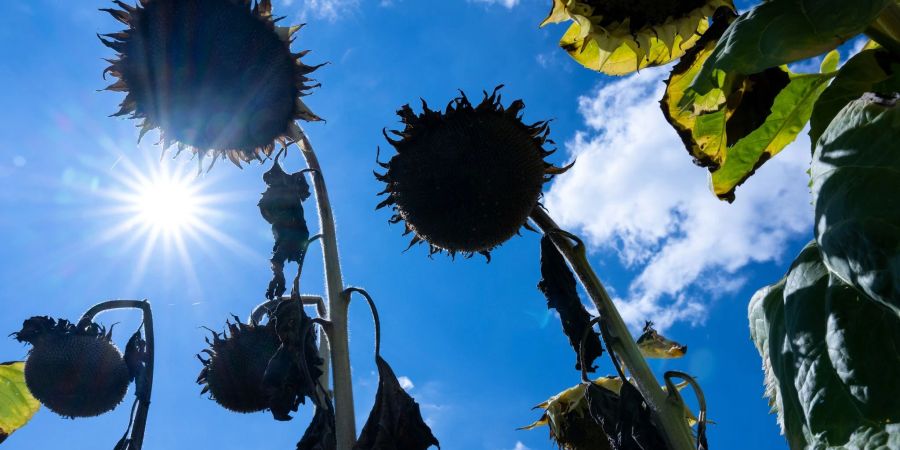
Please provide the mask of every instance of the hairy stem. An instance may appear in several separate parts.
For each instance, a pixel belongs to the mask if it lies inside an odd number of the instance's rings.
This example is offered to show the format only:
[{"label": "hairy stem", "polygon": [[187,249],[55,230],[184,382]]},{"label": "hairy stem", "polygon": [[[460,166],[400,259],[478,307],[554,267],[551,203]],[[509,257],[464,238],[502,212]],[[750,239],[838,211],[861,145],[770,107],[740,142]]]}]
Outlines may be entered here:
[{"label": "hairy stem", "polygon": [[636,386],[655,414],[658,421],[661,425],[670,450],[691,450],[695,448],[691,431],[684,418],[684,413],[678,402],[670,401],[641,354],[632,336],[603,285],[588,262],[583,245],[576,246],[560,233],[555,233],[559,228],[552,218],[540,206],[535,208],[531,215],[532,220],[553,242],[571,266],[606,324],[610,337],[606,343],[624,363],[634,380]]},{"label": "hairy stem", "polygon": [[336,420],[337,450],[351,450],[355,443],[356,432],[349,350],[348,311],[349,304],[342,294],[344,290],[338,253],[335,222],[322,171],[312,146],[305,133],[303,133],[299,146],[309,168],[313,170],[313,185],[317,203],[323,252],[328,310],[327,320],[332,323],[328,335],[331,352],[332,374]]},{"label": "hairy stem", "polygon": [[154,362],[154,339],[152,310],[148,301],[128,300],[113,300],[98,304],[89,309],[81,318],[81,322],[92,322],[95,316],[102,312],[117,309],[135,308],[141,310],[143,314],[143,325],[147,351],[147,356],[145,376],[145,392],[138,393],[138,405],[131,434],[131,448],[135,450],[141,450],[143,443],[150,403],[150,398],[152,393]]}]

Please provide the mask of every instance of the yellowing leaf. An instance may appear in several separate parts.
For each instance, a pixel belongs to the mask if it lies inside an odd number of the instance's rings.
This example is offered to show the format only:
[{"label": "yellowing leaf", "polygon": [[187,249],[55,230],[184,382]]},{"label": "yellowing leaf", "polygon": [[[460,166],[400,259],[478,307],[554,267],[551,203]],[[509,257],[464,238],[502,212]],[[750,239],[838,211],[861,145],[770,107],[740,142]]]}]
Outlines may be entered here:
[{"label": "yellowing leaf", "polygon": [[40,408],[40,403],[32,396],[25,383],[23,362],[0,363],[0,442],[4,441],[9,435],[26,424]]}]

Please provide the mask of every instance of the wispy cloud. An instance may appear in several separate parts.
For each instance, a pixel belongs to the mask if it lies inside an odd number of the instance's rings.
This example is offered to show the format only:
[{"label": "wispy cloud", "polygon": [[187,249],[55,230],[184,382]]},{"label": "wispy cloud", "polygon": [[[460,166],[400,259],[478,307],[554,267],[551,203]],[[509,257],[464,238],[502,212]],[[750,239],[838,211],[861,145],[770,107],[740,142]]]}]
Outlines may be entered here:
[{"label": "wispy cloud", "polygon": [[521,0],[468,0],[469,2],[474,3],[478,3],[488,5],[497,5],[502,6],[508,9],[511,9],[519,4]]},{"label": "wispy cloud", "polygon": [[402,389],[409,391],[415,387],[414,383],[412,381],[409,377],[405,376],[401,376],[397,378]]},{"label": "wispy cloud", "polygon": [[515,445],[512,450],[532,450],[520,441],[517,441]]},{"label": "wispy cloud", "polygon": [[739,271],[750,263],[782,260],[787,241],[810,230],[812,214],[806,181],[809,158],[809,142],[805,133],[783,153],[767,163],[743,186],[738,188],[735,204],[720,202],[710,193],[706,171],[693,165],[676,134],[665,121],[658,107],[668,69],[645,69],[641,73],[609,83],[579,99],[579,108],[588,126],[564,146],[577,163],[566,175],[556,178],[544,202],[564,227],[579,229],[594,250],[612,250],[621,263],[637,273],[617,302],[626,321],[634,327],[649,318],[663,328],[678,320],[703,321],[710,298],[740,290],[744,283]]},{"label": "wispy cloud", "polygon": [[[358,10],[360,6],[360,0],[302,0],[300,8],[300,20],[306,20],[310,18],[320,19],[334,22],[343,16],[355,14]],[[283,3],[288,6],[293,4],[296,0],[283,0]]]}]

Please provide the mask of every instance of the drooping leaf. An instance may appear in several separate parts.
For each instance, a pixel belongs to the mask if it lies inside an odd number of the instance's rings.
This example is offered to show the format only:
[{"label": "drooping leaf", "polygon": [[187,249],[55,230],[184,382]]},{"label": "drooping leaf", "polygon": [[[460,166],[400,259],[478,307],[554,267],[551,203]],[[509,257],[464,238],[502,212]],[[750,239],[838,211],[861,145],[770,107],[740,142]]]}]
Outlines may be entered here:
[{"label": "drooping leaf", "polygon": [[900,91],[885,95],[867,94],[845,106],[837,115],[818,140],[811,167],[812,189],[815,205],[815,235],[829,268],[842,280],[887,306],[900,316],[900,194],[900,104]]},{"label": "drooping leaf", "polygon": [[376,395],[375,403],[353,450],[384,450],[393,449],[416,450],[425,450],[432,446],[440,447],[438,440],[434,437],[431,430],[422,418],[419,406],[415,401],[401,386],[390,366],[379,356],[375,356],[379,374],[379,385]]},{"label": "drooping leaf", "polygon": [[40,408],[40,403],[31,394],[26,386],[24,375],[24,362],[9,362],[0,364],[0,443],[7,439],[12,433],[26,424]]},{"label": "drooping leaf", "polygon": [[781,67],[771,68],[747,75],[734,72],[718,72],[718,86],[700,96],[688,86],[713,52],[713,47],[734,16],[724,12],[715,16],[711,28],[673,69],[667,82],[667,89],[661,104],[664,115],[678,133],[695,163],[710,170],[713,191],[721,199],[734,201],[735,190],[763,164],[793,141],[809,119],[814,103],[833,75],[839,56],[837,52],[830,53],[822,65],[822,74],[794,74]]},{"label": "drooping leaf", "polygon": [[809,134],[814,148],[817,141],[821,135],[841,109],[867,92],[895,92],[900,91],[900,57],[882,48],[868,48],[855,55],[844,64],[832,82],[822,93],[815,105],[810,121],[810,129]]},{"label": "drooping leaf", "polygon": [[722,73],[751,74],[792,62],[812,57],[834,49],[847,40],[859,34],[889,5],[896,0],[863,0],[852,2],[841,0],[770,0],[761,3],[739,17],[725,33],[693,83],[693,90],[702,95],[717,87]]},{"label": "drooping leaf", "polygon": [[300,404],[306,404],[306,398],[316,398],[317,380],[322,375],[321,365],[323,361],[319,355],[316,340],[316,334],[309,317],[303,309],[302,303],[298,300],[285,300],[278,304],[273,314],[276,325],[276,330],[281,344],[267,366],[263,379],[264,386],[269,395],[270,409],[275,419],[283,421],[291,420],[290,412],[298,410]]},{"label": "drooping leaf", "polygon": [[818,246],[812,242],[798,256],[784,280],[757,292],[749,307],[751,335],[763,359],[767,394],[791,448],[895,448],[900,442],[900,403],[894,401],[900,394],[900,384],[896,383],[900,367],[900,319],[885,308],[846,285],[830,273],[823,262]]},{"label": "drooping leaf", "polygon": [[667,338],[658,333],[653,326],[653,322],[647,321],[642,334],[636,341],[638,347],[642,355],[647,358],[654,358],[667,359],[683,357],[687,352],[687,346]]},{"label": "drooping leaf", "polygon": [[[535,407],[545,410],[540,419],[530,425],[520,428],[524,430],[529,430],[545,425],[549,427],[551,439],[561,448],[567,450],[611,450],[609,437],[604,431],[604,427],[592,418],[589,409],[589,403],[585,396],[586,384],[582,383],[567,389]],[[599,388],[611,393],[617,399],[619,395],[600,385],[599,380],[592,383]]]},{"label": "drooping leaf", "polygon": [[271,169],[264,174],[263,178],[267,188],[258,204],[262,217],[272,225],[272,232],[275,239],[271,261],[273,276],[266,293],[269,300],[280,298],[286,289],[286,284],[283,269],[285,261],[297,262],[301,266],[309,244],[309,232],[305,219],[302,204],[310,195],[309,186],[301,172],[290,174],[285,173],[276,159]]},{"label": "drooping leaf", "polygon": [[297,445],[297,450],[336,450],[336,442],[335,414],[329,399],[325,399],[317,402],[315,413],[311,423]]},{"label": "drooping leaf", "polygon": [[542,279],[538,285],[538,289],[546,296],[548,309],[555,309],[560,316],[563,330],[576,353],[576,369],[581,370],[581,356],[583,356],[588,372],[593,372],[596,367],[592,365],[596,358],[602,355],[603,350],[598,334],[592,330],[584,341],[583,347],[586,354],[580,355],[583,335],[590,326],[591,317],[582,303],[578,295],[574,276],[557,248],[546,234],[541,240],[541,269]]}]

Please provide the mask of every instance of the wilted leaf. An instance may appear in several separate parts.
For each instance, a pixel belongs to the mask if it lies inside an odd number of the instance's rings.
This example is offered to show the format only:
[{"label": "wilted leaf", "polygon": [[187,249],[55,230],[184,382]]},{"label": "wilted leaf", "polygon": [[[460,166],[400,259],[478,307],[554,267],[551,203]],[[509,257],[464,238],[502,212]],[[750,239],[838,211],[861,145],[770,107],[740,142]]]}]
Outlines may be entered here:
[{"label": "wilted leaf", "polygon": [[840,278],[900,314],[900,194],[900,105],[900,93],[896,92],[887,97],[871,94],[849,103],[834,119],[819,139],[814,153],[811,169],[812,189],[815,205],[815,235],[829,268]]},{"label": "wilted leaf", "polygon": [[312,422],[297,445],[297,450],[336,450],[336,439],[335,416],[330,400],[326,399],[318,402]]},{"label": "wilted leaf", "polygon": [[[552,397],[534,408],[543,408],[544,412],[539,420],[521,429],[529,430],[546,425],[550,428],[550,438],[564,450],[610,450],[609,439],[602,426],[591,417],[588,401],[585,396],[586,384],[581,383]],[[593,382],[598,388],[611,393],[617,398],[619,396],[598,384],[606,378]]]},{"label": "wilted leaf", "polygon": [[[556,310],[559,314],[563,330],[576,353],[576,369],[581,370],[581,360],[580,356],[582,338],[586,330],[590,328],[591,317],[583,305],[578,295],[574,276],[549,236],[544,235],[541,240],[541,269],[542,279],[538,285],[538,289],[544,294],[547,299],[548,308]],[[589,372],[594,372],[593,361],[602,354],[603,350],[597,333],[591,329],[583,344],[585,353],[583,358]]]},{"label": "wilted leaf", "polygon": [[761,3],[739,17],[729,28],[722,37],[693,84],[693,89],[702,95],[717,87],[722,73],[751,74],[792,62],[812,57],[834,49],[847,40],[861,33],[885,8],[896,0],[862,0],[851,2],[843,0],[770,0]]},{"label": "wilted leaf", "polygon": [[673,69],[667,82],[667,89],[661,104],[663,112],[670,124],[675,128],[696,164],[710,169],[713,192],[721,199],[734,201],[735,189],[754,173],[762,164],[782,150],[794,140],[809,119],[814,103],[833,75],[839,55],[836,51],[828,55],[822,66],[822,74],[793,74],[782,68],[772,68],[748,75],[732,72],[718,72],[718,86],[700,96],[688,86],[712,53],[713,46],[733,16],[724,11],[715,17],[710,29]]},{"label": "wilted leaf", "polygon": [[285,421],[291,419],[290,412],[298,410],[300,404],[305,404],[306,397],[315,398],[317,381],[322,372],[320,367],[323,361],[319,356],[316,341],[316,334],[311,321],[303,309],[302,303],[298,300],[285,300],[278,304],[273,315],[276,325],[276,332],[282,343],[270,361],[263,377],[263,383],[269,395],[270,409],[275,419]]},{"label": "wilted leaf", "polygon": [[272,232],[275,239],[271,261],[273,273],[273,279],[268,287],[266,295],[268,299],[279,299],[286,289],[283,268],[285,261],[297,262],[301,267],[309,242],[309,231],[304,216],[302,204],[310,195],[309,186],[301,172],[290,174],[284,172],[276,159],[271,169],[264,174],[263,178],[268,187],[258,204],[262,217],[272,225]]},{"label": "wilted leaf", "polygon": [[667,359],[683,357],[687,351],[687,346],[680,344],[661,335],[654,328],[652,322],[649,321],[645,323],[642,335],[636,341],[638,347],[644,357],[649,358],[656,358]]},{"label": "wilted leaf", "polygon": [[766,376],[766,393],[792,448],[895,448],[900,442],[900,403],[894,401],[900,394],[900,384],[896,383],[900,368],[900,318],[844,284],[830,273],[823,263],[817,245],[810,243],[794,262],[785,279],[775,285],[762,289],[754,296],[749,309],[751,335],[762,357]]},{"label": "wilted leaf", "polygon": [[40,408],[40,404],[31,394],[26,386],[24,375],[24,362],[9,362],[0,364],[0,442],[4,441],[12,433],[26,424]]},{"label": "wilted leaf", "polygon": [[900,58],[888,51],[878,47],[864,50],[850,58],[842,67],[832,82],[822,93],[815,105],[810,121],[810,129],[809,134],[814,148],[817,141],[821,135],[841,109],[867,92],[900,92]]},{"label": "wilted leaf", "polygon": [[401,386],[390,366],[379,356],[375,356],[379,374],[379,385],[374,406],[353,450],[385,450],[392,449],[415,450],[425,450],[432,446],[440,447],[438,440],[434,437],[431,430],[422,418],[419,406],[415,401]]}]

